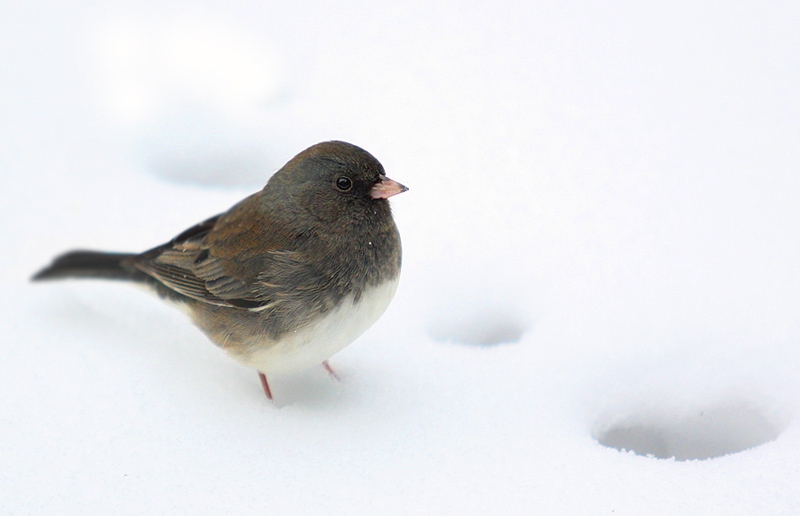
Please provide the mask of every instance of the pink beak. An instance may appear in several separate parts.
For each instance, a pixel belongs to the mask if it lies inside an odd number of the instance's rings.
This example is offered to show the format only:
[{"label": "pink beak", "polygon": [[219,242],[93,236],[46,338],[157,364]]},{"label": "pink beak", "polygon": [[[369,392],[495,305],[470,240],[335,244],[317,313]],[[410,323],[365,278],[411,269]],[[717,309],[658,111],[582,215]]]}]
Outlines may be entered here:
[{"label": "pink beak", "polygon": [[375,184],[370,191],[370,196],[374,199],[387,199],[392,196],[402,193],[408,190],[407,187],[395,181],[384,176],[381,176],[381,181]]}]

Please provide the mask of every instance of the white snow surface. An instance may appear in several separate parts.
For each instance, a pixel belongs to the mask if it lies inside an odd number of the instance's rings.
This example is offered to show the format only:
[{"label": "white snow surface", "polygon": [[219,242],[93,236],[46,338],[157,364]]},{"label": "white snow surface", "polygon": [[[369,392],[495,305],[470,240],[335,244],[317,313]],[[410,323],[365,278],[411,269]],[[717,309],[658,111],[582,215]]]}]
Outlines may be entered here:
[{"label": "white snow surface", "polygon": [[[0,515],[166,514],[313,515],[323,514],[800,515],[800,7],[794,2],[403,2],[228,1],[50,2],[6,0],[0,8],[0,199],[2,346],[0,365]],[[137,251],[155,246],[254,191],[291,156],[319,140],[346,140],[370,150],[409,191],[391,200],[405,248],[400,288],[389,310],[366,334],[331,360],[340,382],[320,368],[272,380],[275,403],[267,403],[255,373],[226,358],[179,312],[140,290],[114,282],[75,281],[31,284],[29,277],[59,252],[79,248]]]}]

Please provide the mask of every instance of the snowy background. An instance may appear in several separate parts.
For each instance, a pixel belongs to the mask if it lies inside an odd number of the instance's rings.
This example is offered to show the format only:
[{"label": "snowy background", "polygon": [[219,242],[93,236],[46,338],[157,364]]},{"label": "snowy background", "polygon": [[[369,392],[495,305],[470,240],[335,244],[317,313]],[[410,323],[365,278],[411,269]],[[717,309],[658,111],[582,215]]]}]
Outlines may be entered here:
[{"label": "snowy background", "polygon": [[[0,217],[3,332],[0,366],[0,513],[13,515],[158,514],[412,514],[707,515],[800,514],[800,8],[795,2],[611,2],[390,3],[229,1],[49,2],[5,0],[0,8]],[[225,209],[263,184],[287,159],[315,142],[331,139],[347,140],[371,151],[410,191],[392,201],[406,250],[401,286],[389,311],[368,333],[330,361],[342,380],[332,381],[322,368],[272,381],[275,404],[266,401],[256,375],[223,356],[178,312],[133,287],[101,282],[28,283],[31,274],[66,249],[144,250]]]}]

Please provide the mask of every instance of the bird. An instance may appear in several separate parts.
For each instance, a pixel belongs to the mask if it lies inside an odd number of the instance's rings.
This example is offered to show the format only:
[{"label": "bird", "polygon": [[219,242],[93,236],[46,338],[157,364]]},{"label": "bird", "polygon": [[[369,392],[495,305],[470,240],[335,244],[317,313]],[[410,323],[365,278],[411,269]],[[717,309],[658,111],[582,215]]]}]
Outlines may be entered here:
[{"label": "bird", "polygon": [[32,277],[33,281],[78,278],[122,280],[144,285],[168,302],[177,304],[212,342],[237,362],[256,370],[267,399],[273,399],[267,375],[294,372],[322,364],[333,377],[337,377],[327,360],[363,334],[387,309],[398,286],[402,258],[401,239],[387,199],[408,190],[403,184],[388,178],[381,163],[363,148],[341,141],[326,141],[312,146],[296,155],[269,178],[265,186],[224,212],[188,228],[168,242],[141,253],[76,250],[62,254]]}]

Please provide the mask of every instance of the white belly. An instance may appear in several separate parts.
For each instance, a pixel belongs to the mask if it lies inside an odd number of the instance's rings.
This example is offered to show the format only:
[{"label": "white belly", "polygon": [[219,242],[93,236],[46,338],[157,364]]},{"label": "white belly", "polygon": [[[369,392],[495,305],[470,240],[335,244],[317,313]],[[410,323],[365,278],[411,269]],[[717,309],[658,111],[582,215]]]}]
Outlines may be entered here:
[{"label": "white belly", "polygon": [[352,297],[345,298],[339,306],[316,321],[298,330],[283,337],[277,342],[263,342],[248,346],[252,351],[246,355],[231,354],[235,359],[248,366],[267,374],[292,372],[319,365],[351,343],[367,330],[386,310],[397,288],[398,279],[364,292],[358,303],[354,305]]}]

